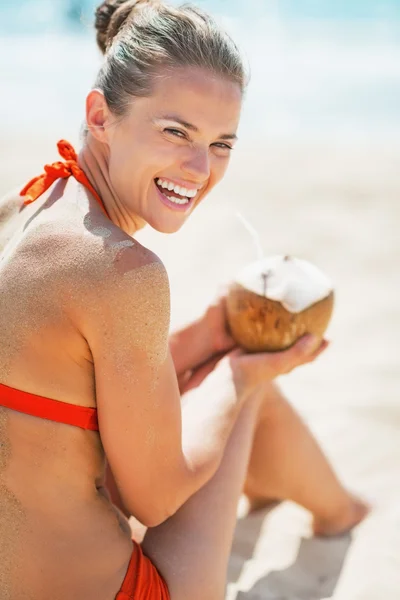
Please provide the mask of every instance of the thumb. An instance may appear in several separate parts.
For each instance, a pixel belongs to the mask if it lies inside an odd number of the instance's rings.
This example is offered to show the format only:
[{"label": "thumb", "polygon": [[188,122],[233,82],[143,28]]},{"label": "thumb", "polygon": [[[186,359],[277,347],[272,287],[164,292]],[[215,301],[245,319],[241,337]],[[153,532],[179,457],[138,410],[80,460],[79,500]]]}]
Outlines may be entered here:
[{"label": "thumb", "polygon": [[293,347],[294,350],[298,351],[302,354],[307,355],[311,355],[317,349],[321,342],[319,338],[312,334],[306,334],[297,341]]}]

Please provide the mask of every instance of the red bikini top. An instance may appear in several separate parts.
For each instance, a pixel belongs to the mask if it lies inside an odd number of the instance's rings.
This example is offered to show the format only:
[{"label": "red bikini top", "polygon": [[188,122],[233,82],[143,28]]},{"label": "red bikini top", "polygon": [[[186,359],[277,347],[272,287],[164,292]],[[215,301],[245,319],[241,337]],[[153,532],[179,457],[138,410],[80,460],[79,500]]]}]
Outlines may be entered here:
[{"label": "red bikini top", "polygon": [[[32,394],[28,392],[12,388],[0,383],[0,405],[13,410],[34,416],[95,431],[99,430],[96,408],[84,407]],[[59,178],[67,178],[72,175],[76,180],[87,188],[99,203],[104,213],[108,216],[102,200],[89,181],[86,175],[77,162],[77,155],[73,147],[66,140],[60,140],[57,145],[60,155],[66,160],[53,163],[44,167],[45,173],[32,179],[21,191],[20,195],[24,197],[24,204],[29,204],[38,198]]]},{"label": "red bikini top", "polygon": [[37,395],[0,384],[0,405],[13,410],[34,416],[95,431],[99,430],[97,414],[97,409],[83,406],[75,405]]}]

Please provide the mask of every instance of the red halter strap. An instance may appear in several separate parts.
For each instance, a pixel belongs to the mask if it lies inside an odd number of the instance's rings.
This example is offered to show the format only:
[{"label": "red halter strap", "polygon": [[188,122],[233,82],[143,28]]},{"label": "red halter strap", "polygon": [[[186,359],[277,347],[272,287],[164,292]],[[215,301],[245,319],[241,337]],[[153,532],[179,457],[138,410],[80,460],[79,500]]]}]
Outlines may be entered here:
[{"label": "red halter strap", "polygon": [[25,196],[24,204],[26,205],[31,203],[41,196],[57,179],[70,177],[71,175],[80,183],[87,188],[96,199],[101,207],[104,213],[108,216],[102,200],[89,181],[85,173],[79,166],[77,162],[78,157],[74,149],[70,143],[65,140],[60,140],[57,144],[59,153],[65,160],[64,162],[58,161],[44,166],[45,173],[30,180],[24,188],[20,192],[20,196]]}]

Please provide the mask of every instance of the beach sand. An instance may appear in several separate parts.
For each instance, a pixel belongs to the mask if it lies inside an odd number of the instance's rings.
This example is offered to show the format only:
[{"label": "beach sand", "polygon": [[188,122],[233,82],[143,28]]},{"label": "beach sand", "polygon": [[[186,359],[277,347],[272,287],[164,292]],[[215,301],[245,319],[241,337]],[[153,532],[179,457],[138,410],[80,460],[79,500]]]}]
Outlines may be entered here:
[{"label": "beach sand", "polygon": [[[371,515],[351,534],[331,539],[315,539],[311,534],[309,513],[288,501],[238,521],[228,573],[227,600],[398,600],[400,596],[400,375],[399,363],[400,315],[398,262],[400,257],[400,182],[398,160],[400,147],[380,140],[322,142],[249,141],[236,149],[227,177],[179,233],[168,237],[149,230],[141,232],[138,238],[158,253],[167,266],[171,283],[173,328],[195,316],[221,284],[230,280],[238,269],[257,257],[255,245],[234,212],[238,210],[259,230],[265,254],[293,254],[313,261],[335,281],[336,307],[327,336],[332,342],[329,350],[314,364],[308,365],[279,380],[284,390],[311,427],[337,471],[347,486],[373,503]],[[42,164],[56,160],[55,137],[3,140],[0,170],[0,194],[41,172]]]}]

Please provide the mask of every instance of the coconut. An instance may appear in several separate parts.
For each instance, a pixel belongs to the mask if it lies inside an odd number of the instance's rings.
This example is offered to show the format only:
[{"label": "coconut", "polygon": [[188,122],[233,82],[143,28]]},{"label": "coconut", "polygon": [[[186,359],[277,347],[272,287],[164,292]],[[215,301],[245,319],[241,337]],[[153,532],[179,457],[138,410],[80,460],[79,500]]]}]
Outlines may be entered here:
[{"label": "coconut", "polygon": [[305,260],[288,256],[274,256],[263,258],[245,267],[238,275],[228,291],[226,304],[228,321],[232,336],[239,345],[250,352],[267,351],[278,351],[290,348],[303,334],[315,334],[317,343],[321,340],[330,320],[333,311],[334,295],[332,283],[316,266]]}]

